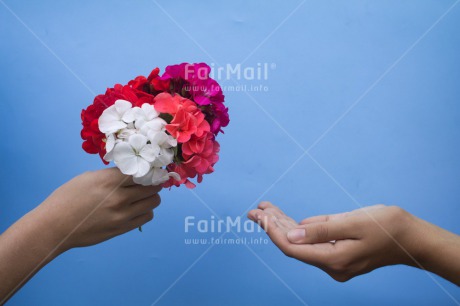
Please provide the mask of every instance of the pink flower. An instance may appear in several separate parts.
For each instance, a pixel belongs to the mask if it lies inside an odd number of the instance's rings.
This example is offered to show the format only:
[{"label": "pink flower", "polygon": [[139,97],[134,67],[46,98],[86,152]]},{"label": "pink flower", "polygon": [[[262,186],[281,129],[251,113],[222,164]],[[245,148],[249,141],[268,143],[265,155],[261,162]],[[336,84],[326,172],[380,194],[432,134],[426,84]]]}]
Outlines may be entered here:
[{"label": "pink flower", "polygon": [[196,120],[197,129],[195,133],[196,136],[200,137],[205,133],[210,131],[210,127],[209,123],[205,120],[205,115],[200,111],[198,111],[194,113],[194,115],[197,121]]},{"label": "pink flower", "polygon": [[182,63],[180,64],[174,65],[170,65],[165,68],[165,72],[164,73],[161,77],[162,80],[179,79],[186,79],[185,74],[185,70],[186,66],[194,66],[188,63]]},{"label": "pink flower", "polygon": [[183,156],[186,160],[195,154],[199,154],[203,152],[205,148],[206,142],[208,138],[207,134],[200,137],[195,136],[193,137],[187,142],[182,145],[182,150]]},{"label": "pink flower", "polygon": [[206,115],[207,121],[211,123],[210,131],[216,136],[219,132],[223,132],[222,128],[227,126],[229,123],[229,119],[228,108],[225,107],[223,103],[217,103],[219,104],[214,104],[203,107],[203,111]]},{"label": "pink flower", "polygon": [[224,96],[221,89],[219,84],[214,80],[208,77],[204,79],[197,79],[193,80],[190,86],[191,95],[194,101],[199,105],[207,105],[215,103],[223,103],[224,99]]},{"label": "pink flower", "polygon": [[171,114],[173,118],[170,123],[166,125],[166,129],[179,143],[183,143],[189,141],[190,137],[194,134],[201,136],[206,132],[210,131],[210,124],[205,120],[205,116],[193,101],[182,97],[177,94],[173,96],[168,93],[161,93],[154,98],[154,107],[158,112],[163,113]]},{"label": "pink flower", "polygon": [[197,111],[197,107],[194,102],[182,97],[178,94],[172,95],[168,93],[160,93],[155,97],[154,102],[154,106],[157,111],[161,113],[165,113],[173,115],[177,113],[179,109],[183,108],[188,112],[193,112]]},{"label": "pink flower", "polygon": [[191,137],[197,130],[196,119],[191,113],[187,112],[183,109],[180,109],[175,115],[171,123],[166,125],[166,129],[179,143],[183,143],[188,141]]},{"label": "pink flower", "polygon": [[168,171],[174,172],[179,174],[181,178],[180,180],[171,179],[162,185],[163,187],[180,186],[181,184],[185,184],[187,188],[194,188],[195,184],[188,179],[197,177],[197,182],[201,183],[203,179],[203,175],[212,173],[214,170],[213,166],[219,159],[218,153],[220,150],[220,145],[214,138],[214,134],[207,132],[200,137],[193,135],[190,140],[182,145],[182,155],[185,161],[181,163],[173,163],[167,166]]},{"label": "pink flower", "polygon": [[185,160],[182,164],[184,167],[193,169],[198,175],[198,182],[202,182],[202,175],[211,173],[214,171],[213,166],[219,159],[218,153],[220,149],[220,146],[218,142],[214,140],[214,135],[209,132],[208,133],[204,133],[201,137],[193,136],[190,141],[183,144],[182,147],[182,154]]},{"label": "pink flower", "polygon": [[179,94],[184,97],[192,100],[201,107],[206,116],[206,120],[210,123],[212,132],[216,135],[222,131],[222,127],[228,126],[229,120],[228,110],[224,105],[224,98],[221,88],[217,82],[209,76],[211,69],[206,63],[196,63],[194,64],[184,63],[178,65],[174,65],[166,67],[165,72],[160,79],[163,81],[168,81],[172,91]]}]

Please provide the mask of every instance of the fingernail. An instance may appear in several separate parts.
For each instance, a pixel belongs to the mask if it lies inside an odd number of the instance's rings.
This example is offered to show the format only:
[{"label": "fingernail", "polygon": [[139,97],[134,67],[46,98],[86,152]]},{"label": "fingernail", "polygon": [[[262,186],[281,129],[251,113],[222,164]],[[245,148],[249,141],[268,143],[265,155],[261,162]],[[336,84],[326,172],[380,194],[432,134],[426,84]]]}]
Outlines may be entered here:
[{"label": "fingernail", "polygon": [[306,232],[305,229],[296,229],[289,231],[287,235],[288,239],[292,242],[298,242],[302,241],[305,236]]},{"label": "fingernail", "polygon": [[263,201],[259,203],[259,207],[261,208],[265,208],[267,206],[267,202],[265,201]]}]

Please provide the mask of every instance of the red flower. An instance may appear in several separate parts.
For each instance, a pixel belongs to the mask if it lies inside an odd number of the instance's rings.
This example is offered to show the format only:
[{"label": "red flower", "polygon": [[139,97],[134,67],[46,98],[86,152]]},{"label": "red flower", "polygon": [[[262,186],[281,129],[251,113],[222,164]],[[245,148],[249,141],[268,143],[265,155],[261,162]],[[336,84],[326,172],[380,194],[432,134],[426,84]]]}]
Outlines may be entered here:
[{"label": "red flower", "polygon": [[83,127],[81,131],[81,136],[84,141],[82,147],[87,153],[94,154],[98,153],[105,164],[109,164],[102,158],[106,154],[105,148],[105,136],[99,129],[98,120],[104,110],[114,104],[116,100],[121,99],[129,101],[135,106],[140,106],[145,103],[153,104],[153,96],[137,90],[128,85],[124,86],[120,84],[116,84],[113,88],[108,88],[105,94],[96,96],[92,105],[88,106],[86,110],[82,110],[81,117]]},{"label": "red flower", "polygon": [[128,85],[132,88],[137,90],[148,94],[155,95],[161,92],[169,90],[169,86],[170,82],[169,80],[164,80],[160,79],[159,75],[160,69],[158,68],[154,68],[148,77],[140,76],[136,77],[135,79],[128,82]]},{"label": "red flower", "polygon": [[197,186],[187,178],[194,178],[197,174],[193,169],[185,167],[181,164],[177,164],[173,163],[167,166],[167,170],[170,172],[175,172],[179,174],[181,178],[182,179],[178,181],[172,178],[168,179],[170,180],[161,185],[163,186],[161,187],[168,188],[174,186],[178,187],[182,184],[185,184],[186,187],[191,189]]},{"label": "red flower", "polygon": [[144,86],[148,84],[147,78],[144,77],[146,76],[139,76],[134,79],[129,81],[128,84],[131,88],[142,91],[144,90]]},{"label": "red flower", "polygon": [[169,80],[163,80],[160,78],[159,73],[160,69],[158,68],[154,68],[148,77],[147,79],[152,87],[157,91],[165,91],[169,90],[170,84]]}]

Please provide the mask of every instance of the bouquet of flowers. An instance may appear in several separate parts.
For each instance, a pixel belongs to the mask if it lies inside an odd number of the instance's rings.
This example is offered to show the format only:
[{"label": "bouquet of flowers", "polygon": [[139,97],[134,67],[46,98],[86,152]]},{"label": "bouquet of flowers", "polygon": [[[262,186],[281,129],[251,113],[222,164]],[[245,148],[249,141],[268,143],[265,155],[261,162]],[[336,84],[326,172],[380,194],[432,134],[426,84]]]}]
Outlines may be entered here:
[{"label": "bouquet of flowers", "polygon": [[183,64],[167,66],[164,73],[160,76],[158,67],[153,70],[148,77],[139,76],[124,85],[117,84],[112,88],[108,88],[105,94],[96,96],[93,103],[81,112],[82,126],[81,136],[84,141],[82,147],[87,153],[99,155],[105,164],[113,161],[122,173],[133,176],[134,182],[144,185],[161,185],[167,187],[185,185],[189,188],[194,188],[195,184],[189,180],[196,177],[200,184],[204,174],[212,173],[219,158],[218,154],[220,147],[215,138],[229,122],[228,108],[224,107],[224,96],[218,83],[209,77],[210,67],[203,63]]}]

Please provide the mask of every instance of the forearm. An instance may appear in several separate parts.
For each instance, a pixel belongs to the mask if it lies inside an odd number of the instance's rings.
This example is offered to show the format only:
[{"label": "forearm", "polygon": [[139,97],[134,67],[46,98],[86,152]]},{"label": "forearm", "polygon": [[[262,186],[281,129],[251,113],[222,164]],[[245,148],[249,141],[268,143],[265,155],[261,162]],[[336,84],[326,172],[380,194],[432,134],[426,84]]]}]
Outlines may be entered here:
[{"label": "forearm", "polygon": [[445,230],[432,224],[418,218],[417,223],[419,224],[420,232],[419,231],[420,246],[418,254],[418,260],[423,268],[440,276],[460,286],[460,236]]},{"label": "forearm", "polygon": [[0,305],[2,305],[36,273],[44,266],[64,251],[59,245],[61,238],[53,229],[53,223],[50,216],[47,216],[43,210],[39,207],[24,216],[0,236]]},{"label": "forearm", "polygon": [[160,203],[160,186],[140,186],[134,183],[131,177],[124,176],[116,167],[92,172],[87,172],[74,178],[54,191],[42,204],[19,220],[0,236],[0,305],[4,303],[36,273],[44,266],[64,251],[76,247],[91,246],[127,232],[145,224],[153,218],[153,211]]}]

